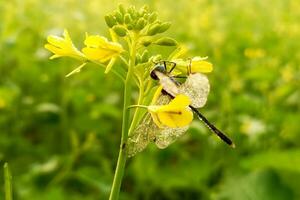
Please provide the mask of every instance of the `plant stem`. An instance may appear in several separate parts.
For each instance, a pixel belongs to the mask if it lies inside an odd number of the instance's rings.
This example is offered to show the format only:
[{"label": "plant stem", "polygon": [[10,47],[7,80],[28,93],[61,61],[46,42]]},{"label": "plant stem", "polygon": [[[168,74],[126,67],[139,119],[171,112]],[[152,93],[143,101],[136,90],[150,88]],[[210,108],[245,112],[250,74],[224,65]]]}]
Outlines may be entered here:
[{"label": "plant stem", "polygon": [[9,163],[5,163],[4,166],[4,173],[5,189],[5,200],[10,200],[14,199],[12,197],[12,186],[11,179],[12,179],[8,164]]},{"label": "plant stem", "polygon": [[[138,106],[137,107],[133,116],[133,119],[130,127],[128,132],[129,136],[132,132],[132,130],[136,125],[136,124],[138,121],[138,114],[139,108]],[[144,85],[142,81],[139,88],[139,96],[137,105],[139,105],[141,105],[143,103],[144,93]],[[140,106],[141,109],[143,107],[141,106]]]},{"label": "plant stem", "polygon": [[117,200],[118,198],[124,172],[126,161],[126,153],[125,149],[128,136],[130,112],[128,108],[130,106],[131,94],[131,84],[133,76],[133,69],[135,65],[136,51],[136,46],[135,39],[134,37],[130,46],[130,54],[129,65],[127,74],[125,82],[124,93],[123,115],[122,128],[121,142],[119,152],[117,164],[114,176],[114,178],[111,190],[109,200]]}]

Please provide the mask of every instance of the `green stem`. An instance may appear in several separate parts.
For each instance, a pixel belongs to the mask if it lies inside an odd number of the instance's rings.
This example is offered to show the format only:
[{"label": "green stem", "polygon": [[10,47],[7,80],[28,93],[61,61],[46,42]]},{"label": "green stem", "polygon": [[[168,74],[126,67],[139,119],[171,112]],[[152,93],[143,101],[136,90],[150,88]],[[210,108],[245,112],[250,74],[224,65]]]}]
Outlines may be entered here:
[{"label": "green stem", "polygon": [[12,197],[12,183],[11,181],[12,179],[8,164],[9,163],[5,163],[4,166],[4,173],[5,189],[5,200],[10,200],[14,199]]},{"label": "green stem", "polygon": [[118,159],[116,168],[113,182],[110,194],[109,200],[117,200],[118,198],[124,172],[126,161],[126,153],[125,148],[128,136],[129,123],[130,113],[129,109],[126,109],[130,106],[131,92],[131,87],[133,75],[133,69],[135,65],[136,51],[136,42],[135,38],[134,38],[130,47],[130,57],[128,70],[125,82],[124,95],[123,114],[122,129],[121,142],[120,146]]},{"label": "green stem", "polygon": [[[138,120],[139,107],[137,107],[133,116],[133,119],[128,132],[130,136],[131,132],[132,134],[133,128],[137,125],[135,124],[139,121]],[[143,103],[144,95],[144,85],[142,81],[141,81],[139,89],[139,96],[137,105],[141,105]]]}]

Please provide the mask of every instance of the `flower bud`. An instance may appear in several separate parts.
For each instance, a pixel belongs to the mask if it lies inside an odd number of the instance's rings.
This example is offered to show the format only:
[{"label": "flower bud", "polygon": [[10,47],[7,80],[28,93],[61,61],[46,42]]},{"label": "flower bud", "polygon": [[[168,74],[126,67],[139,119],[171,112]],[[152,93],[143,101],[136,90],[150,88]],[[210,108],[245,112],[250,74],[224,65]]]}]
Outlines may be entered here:
[{"label": "flower bud", "polygon": [[149,46],[152,42],[152,40],[150,39],[142,39],[140,43],[142,43],[140,44],[146,47]]},{"label": "flower bud", "polygon": [[126,13],[124,17],[124,20],[125,24],[130,24],[132,22],[132,18],[131,18],[130,14]]},{"label": "flower bud", "polygon": [[126,10],[123,4],[119,4],[118,8],[120,12],[120,14],[121,12],[123,16],[126,12]]},{"label": "flower bud", "polygon": [[177,45],[177,41],[171,38],[167,37],[162,37],[164,38],[161,38],[155,41],[154,44],[162,46],[175,46]]},{"label": "flower bud", "polygon": [[153,23],[157,18],[157,13],[155,12],[153,12],[149,17],[148,19],[149,23]]},{"label": "flower bud", "polygon": [[151,36],[157,34],[158,33],[161,26],[159,25],[161,24],[156,24],[152,26],[151,26],[147,32],[147,35]]},{"label": "flower bud", "polygon": [[137,18],[138,16],[137,17],[137,12],[134,6],[132,6],[128,8],[128,12],[133,20]]},{"label": "flower bud", "polygon": [[161,24],[159,29],[158,32],[158,33],[162,33],[166,31],[170,28],[171,24],[170,22],[165,22]]},{"label": "flower bud", "polygon": [[145,27],[146,23],[146,20],[142,18],[140,18],[137,22],[135,27],[137,30],[141,30]]},{"label": "flower bud", "polygon": [[124,26],[117,25],[113,27],[114,32],[119,36],[122,37],[126,36],[127,32],[126,28],[122,27]]},{"label": "flower bud", "polygon": [[122,14],[120,13],[122,12],[117,11],[115,14],[116,20],[119,24],[123,24],[124,23],[124,19]]},{"label": "flower bud", "polygon": [[108,27],[112,28],[115,24],[116,26],[116,18],[115,20],[114,16],[110,15],[106,15],[105,17],[105,21]]}]

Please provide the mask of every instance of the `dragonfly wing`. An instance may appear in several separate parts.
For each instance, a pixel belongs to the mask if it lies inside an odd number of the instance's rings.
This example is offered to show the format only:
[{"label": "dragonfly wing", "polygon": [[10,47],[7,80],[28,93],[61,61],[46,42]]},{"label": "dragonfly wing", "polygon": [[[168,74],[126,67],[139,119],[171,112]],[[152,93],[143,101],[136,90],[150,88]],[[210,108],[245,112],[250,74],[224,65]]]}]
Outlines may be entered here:
[{"label": "dragonfly wing", "polygon": [[[147,113],[140,124],[137,126],[133,133],[129,136],[127,144],[127,149],[126,149],[128,157],[132,157],[136,154],[144,150],[150,142],[152,142],[156,140],[156,135],[158,135],[161,130],[153,121],[152,116],[148,113]],[[171,100],[169,96],[161,94],[157,99],[155,103],[157,105],[164,105],[168,104]]]},{"label": "dragonfly wing", "polygon": [[188,128],[188,126],[184,126],[186,127],[174,128],[164,128],[160,130],[160,132],[156,135],[156,139],[155,142],[157,147],[161,149],[163,149],[167,147],[174,142],[186,132]]},{"label": "dragonfly wing", "polygon": [[181,85],[180,85],[179,89],[180,93],[185,95],[189,97],[192,103],[191,104],[192,106],[196,108],[200,108],[204,106],[207,100],[208,95],[210,88],[209,82],[207,77],[205,75],[198,73],[194,73],[196,74],[190,74],[187,78],[185,82]]},{"label": "dragonfly wing", "polygon": [[127,143],[126,152],[128,157],[132,157],[138,153],[144,150],[150,142],[155,140],[155,133],[157,132],[158,128],[154,123],[149,113],[147,113],[143,120],[137,127],[134,131],[131,136],[129,136]]}]

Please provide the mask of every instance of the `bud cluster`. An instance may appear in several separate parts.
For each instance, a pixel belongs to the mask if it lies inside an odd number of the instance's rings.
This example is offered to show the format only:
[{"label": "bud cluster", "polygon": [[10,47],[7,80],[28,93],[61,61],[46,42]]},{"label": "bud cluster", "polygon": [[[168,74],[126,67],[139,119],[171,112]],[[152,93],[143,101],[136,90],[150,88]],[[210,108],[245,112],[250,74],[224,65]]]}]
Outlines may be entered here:
[{"label": "bud cluster", "polygon": [[148,38],[146,37],[140,42],[144,46],[148,46],[152,44],[167,46],[174,46],[178,44],[174,39],[168,38],[161,38],[155,41],[151,36],[154,36],[158,34],[163,33],[169,29],[172,23],[168,22],[162,22],[157,19],[158,14],[155,12],[150,12],[148,6],[144,6],[138,10],[133,6],[126,8],[120,3],[117,10],[112,13],[105,16],[105,20],[108,27],[109,27],[120,37],[124,37],[132,32],[138,33],[141,36],[149,36]]}]

